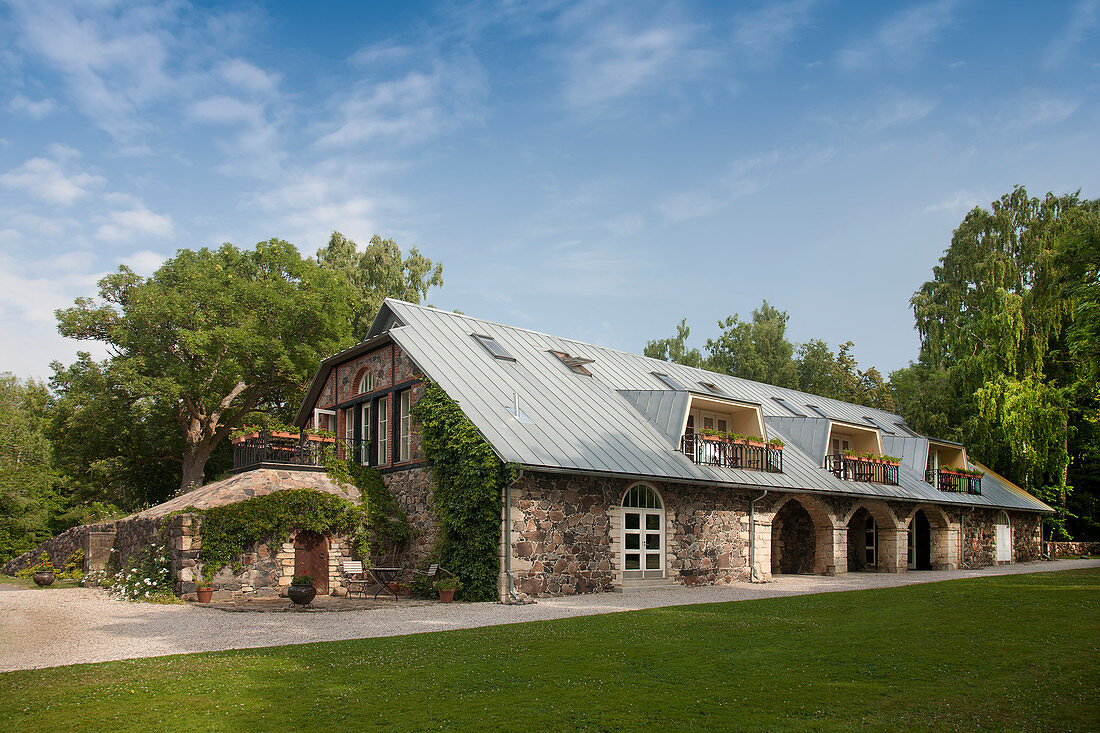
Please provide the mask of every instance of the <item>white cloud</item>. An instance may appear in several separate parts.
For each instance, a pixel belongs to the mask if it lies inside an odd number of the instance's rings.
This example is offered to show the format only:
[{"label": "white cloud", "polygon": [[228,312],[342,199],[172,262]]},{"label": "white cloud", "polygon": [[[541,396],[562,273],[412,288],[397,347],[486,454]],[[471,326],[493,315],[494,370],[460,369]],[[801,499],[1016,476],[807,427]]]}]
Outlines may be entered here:
[{"label": "white cloud", "polygon": [[1017,101],[1011,114],[1014,118],[1014,126],[1021,128],[1027,128],[1060,123],[1073,114],[1080,106],[1080,101],[1057,97],[1041,92],[1030,92],[1025,94]]},{"label": "white cloud", "polygon": [[792,0],[788,2],[766,4],[755,12],[747,13],[739,19],[734,35],[735,42],[745,50],[754,65],[765,65],[773,61],[783,48],[795,39],[799,31],[808,24],[811,10],[818,0]]},{"label": "white cloud", "polygon": [[482,106],[489,89],[485,70],[473,55],[464,54],[447,61],[436,59],[428,70],[411,70],[398,78],[385,81],[361,80],[350,93],[335,96],[331,102],[336,111],[337,123],[317,141],[323,147],[350,146],[374,143],[384,140],[389,144],[406,145],[424,142],[461,125],[482,120]]},{"label": "white cloud", "polygon": [[896,96],[878,104],[863,120],[864,129],[873,132],[881,131],[891,127],[902,126],[915,123],[927,117],[937,106],[937,101],[909,96]]},{"label": "white cloud", "polygon": [[923,210],[924,214],[945,212],[949,214],[956,215],[966,212],[991,199],[988,195],[980,194],[965,190],[959,190],[938,201],[927,205]]},{"label": "white cloud", "polygon": [[698,78],[716,62],[716,53],[704,47],[701,26],[662,17],[643,25],[638,22],[639,17],[651,18],[632,10],[620,12],[617,16],[604,15],[601,6],[580,6],[563,16],[563,36],[578,38],[562,53],[566,74],[564,96],[566,103],[574,108],[607,109],[607,105],[628,97],[658,90],[665,92],[677,90],[684,82]]},{"label": "white cloud", "polygon": [[270,94],[276,91],[282,77],[275,73],[269,73],[241,59],[231,59],[220,66],[219,70],[223,78],[232,85],[246,91],[263,94]]},{"label": "white cloud", "polygon": [[680,221],[704,216],[719,210],[725,206],[726,202],[718,200],[709,194],[695,192],[697,193],[681,193],[668,197],[658,205],[658,209],[665,218],[674,221]]},{"label": "white cloud", "polygon": [[160,267],[163,262],[167,259],[166,255],[149,250],[141,250],[121,259],[121,263],[127,266],[139,275],[148,276]]},{"label": "white cloud", "polygon": [[1069,21],[1063,31],[1056,36],[1048,48],[1044,62],[1046,68],[1051,69],[1059,67],[1071,57],[1076,50],[1095,29],[1100,26],[1100,0],[1081,0],[1074,7]]},{"label": "white cloud", "polygon": [[8,109],[13,112],[23,115],[33,120],[39,120],[52,114],[59,109],[58,103],[54,100],[50,98],[46,98],[39,100],[32,100],[23,95],[17,95],[11,99],[8,105]]},{"label": "white cloud", "polygon": [[0,176],[0,184],[10,188],[23,190],[46,201],[70,206],[77,200],[88,195],[89,189],[104,182],[103,178],[94,174],[79,172],[67,173],[57,161],[45,158],[32,158],[19,167],[15,168]]},{"label": "white cloud", "polygon": [[100,225],[95,235],[100,239],[109,242],[127,242],[139,236],[167,237],[173,234],[173,224],[170,216],[155,214],[139,202],[130,209],[112,211],[106,217],[106,222]]},{"label": "white cloud", "polygon": [[841,65],[850,68],[871,66],[886,63],[897,65],[907,65],[913,63],[928,45],[935,42],[952,21],[957,0],[935,0],[900,12],[882,24],[869,40],[853,45],[841,52],[840,57]]}]

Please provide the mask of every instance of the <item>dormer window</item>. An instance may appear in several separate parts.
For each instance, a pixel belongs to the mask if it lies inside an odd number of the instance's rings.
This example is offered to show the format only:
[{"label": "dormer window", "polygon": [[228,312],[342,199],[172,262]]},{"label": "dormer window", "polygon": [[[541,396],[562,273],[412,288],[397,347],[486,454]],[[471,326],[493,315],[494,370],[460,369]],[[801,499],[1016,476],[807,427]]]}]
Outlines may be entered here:
[{"label": "dormer window", "polygon": [[568,353],[550,350],[550,353],[554,355],[566,366],[575,373],[587,376],[592,376],[592,374],[586,367],[586,365],[594,363],[595,360],[583,357],[572,356]]},{"label": "dormer window", "polygon": [[772,472],[782,472],[782,442],[777,440],[767,441],[760,405],[756,404],[695,394],[692,395],[681,441],[681,451],[697,464]]},{"label": "dormer window", "polygon": [[358,387],[358,392],[361,394],[371,392],[374,390],[374,375],[369,370],[361,376]]}]

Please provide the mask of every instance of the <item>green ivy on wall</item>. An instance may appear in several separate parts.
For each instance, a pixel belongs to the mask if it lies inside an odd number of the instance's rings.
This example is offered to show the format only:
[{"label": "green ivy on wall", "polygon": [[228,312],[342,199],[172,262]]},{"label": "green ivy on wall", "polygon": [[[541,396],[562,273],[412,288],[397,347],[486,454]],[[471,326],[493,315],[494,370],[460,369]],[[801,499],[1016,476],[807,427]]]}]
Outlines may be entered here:
[{"label": "green ivy on wall", "polygon": [[461,597],[468,600],[495,600],[499,565],[498,552],[502,490],[513,479],[513,471],[499,460],[488,443],[464,414],[459,406],[437,384],[429,383],[422,397],[412,409],[413,416],[419,421],[422,449],[432,468],[434,506],[441,523],[442,534],[439,555],[441,564],[462,579]]}]

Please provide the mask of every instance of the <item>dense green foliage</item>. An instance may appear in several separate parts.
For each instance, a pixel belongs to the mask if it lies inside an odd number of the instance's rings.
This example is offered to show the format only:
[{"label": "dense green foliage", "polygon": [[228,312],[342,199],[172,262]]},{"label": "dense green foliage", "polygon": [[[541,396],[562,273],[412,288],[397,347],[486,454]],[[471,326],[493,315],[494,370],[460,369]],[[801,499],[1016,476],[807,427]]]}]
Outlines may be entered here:
[{"label": "dense green foliage", "polygon": [[894,400],[886,381],[874,366],[862,371],[852,355],[853,342],[845,342],[835,354],[823,340],[815,339],[796,347],[786,336],[787,314],[764,301],[759,309],[753,311],[751,321],[743,321],[735,313],[717,324],[723,330],[716,339],[707,339],[704,353],[685,344],[691,332],[684,318],[678,326],[676,337],[648,341],[643,352],[646,356],[775,385],[802,390],[814,394],[887,410],[894,410]]},{"label": "dense green foliage", "polygon": [[431,466],[434,481],[433,502],[440,521],[442,533],[439,558],[442,565],[461,579],[460,597],[469,600],[495,600],[499,562],[498,558],[503,490],[512,479],[513,471],[499,460],[488,443],[453,400],[438,385],[428,384],[422,397],[413,408],[413,415],[419,422],[423,451]]},{"label": "dense green foliage", "polygon": [[228,566],[238,570],[241,555],[249,545],[269,537],[277,544],[285,543],[293,530],[304,530],[325,534],[340,534],[357,538],[357,546],[366,547],[365,543],[358,539],[366,520],[365,510],[348,500],[328,493],[304,489],[297,489],[278,492],[204,510],[186,510],[202,515],[202,544],[200,555],[203,577],[208,580],[221,568]]},{"label": "dense green foliage", "polygon": [[0,716],[18,731],[111,730],[502,730],[520,727],[533,731],[704,730],[727,731],[1086,731],[1100,729],[1096,692],[1100,685],[1100,575],[1094,570],[993,577],[874,590],[675,607],[415,635],[163,657],[0,674]]},{"label": "dense green foliage", "polygon": [[[930,280],[911,298],[922,345],[918,363],[891,376],[904,414],[914,428],[966,443],[972,456],[1055,507],[1074,506],[1086,513],[1069,529],[1077,536],[1097,536],[1096,515],[1098,431],[1096,309],[1097,232],[1100,227],[1100,202],[1083,201],[1075,194],[1034,198],[1018,187],[985,209],[977,207],[966,215]],[[1066,503],[1065,497],[1074,486],[1093,502]],[[1054,524],[1064,535],[1063,515]]]},{"label": "dense green foliage", "polygon": [[354,548],[363,561],[369,563],[371,555],[386,556],[399,551],[412,535],[404,512],[386,486],[380,473],[374,468],[329,456],[324,459],[327,473],[337,482],[351,484],[359,490],[361,498],[359,508],[362,515],[362,527],[356,538]]},{"label": "dense green foliage", "polygon": [[4,372],[0,377],[0,432],[5,437],[0,444],[0,564],[29,550],[65,527],[57,522],[65,507],[59,491],[60,477],[54,469],[51,446],[47,433],[52,401],[45,385],[32,381],[22,381]]},{"label": "dense green foliage", "polygon": [[113,562],[108,564],[108,571],[99,582],[117,597],[127,601],[158,603],[181,603],[175,592],[165,532],[162,530],[151,545],[128,558],[127,562],[120,567],[115,567]]}]

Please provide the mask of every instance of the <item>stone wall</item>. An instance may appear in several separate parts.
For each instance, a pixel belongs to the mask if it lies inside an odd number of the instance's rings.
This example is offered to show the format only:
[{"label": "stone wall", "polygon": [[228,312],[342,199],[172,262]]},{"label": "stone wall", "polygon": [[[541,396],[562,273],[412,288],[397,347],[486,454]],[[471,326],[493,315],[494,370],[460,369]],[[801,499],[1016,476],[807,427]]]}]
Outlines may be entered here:
[{"label": "stone wall", "polygon": [[42,553],[46,552],[54,566],[59,569],[64,568],[69,557],[78,550],[85,551],[84,571],[104,568],[108,559],[102,552],[103,544],[109,544],[111,559],[116,566],[125,564],[131,556],[142,551],[154,541],[160,520],[133,517],[117,521],[90,525],[83,525],[71,528],[5,564],[0,570],[3,574],[12,575],[31,565],[35,565]]},{"label": "stone wall", "polygon": [[677,578],[687,585],[725,583],[748,579],[748,497],[742,492],[706,486],[669,484],[663,486],[667,521],[667,563],[670,577]]},{"label": "stone wall", "polygon": [[996,564],[996,547],[995,520],[1000,511],[984,510],[977,510],[970,513],[961,513],[960,522],[964,531],[963,544],[963,561],[971,567],[983,567]]},{"label": "stone wall", "polygon": [[1040,559],[1041,551],[1041,520],[1038,514],[1020,512],[1008,512],[1012,531],[1012,562],[1027,562]]},{"label": "stone wall", "polygon": [[[383,474],[383,480],[391,494],[405,514],[411,531],[410,539],[396,559],[396,564],[404,566],[421,566],[431,560],[440,537],[439,522],[434,510],[432,499],[432,482],[430,469],[424,466]],[[390,562],[392,558],[379,557],[374,559],[379,562]]]},{"label": "stone wall", "polygon": [[771,565],[772,573],[792,574],[813,573],[816,565],[816,552],[817,538],[814,523],[806,509],[797,501],[789,501],[779,510],[772,522],[772,550]]},{"label": "stone wall", "polygon": [[1062,542],[1053,542],[1049,543],[1051,550],[1052,557],[1056,558],[1063,557],[1079,557],[1085,555],[1095,555],[1100,554],[1100,542],[1076,542],[1064,541]]}]

